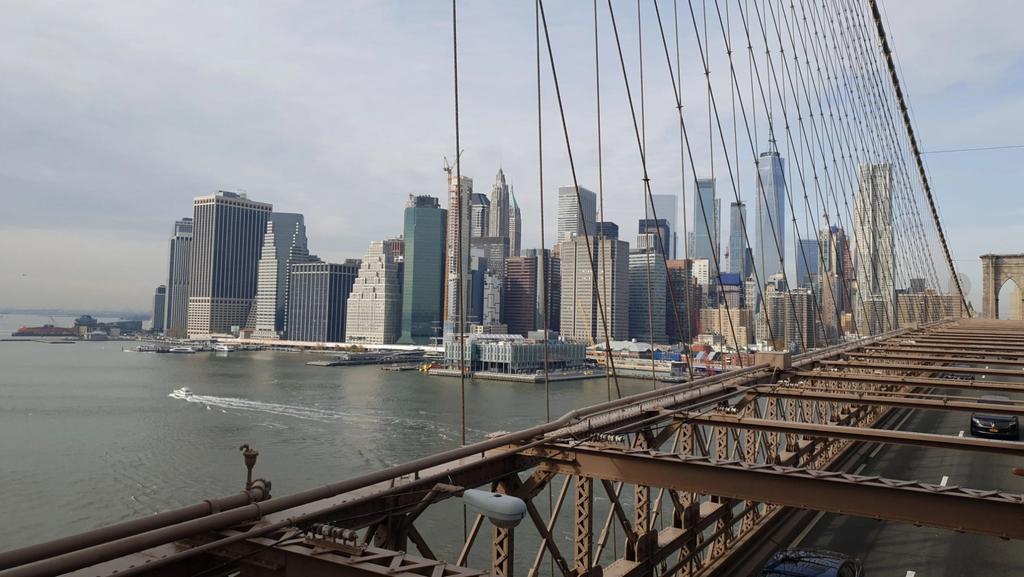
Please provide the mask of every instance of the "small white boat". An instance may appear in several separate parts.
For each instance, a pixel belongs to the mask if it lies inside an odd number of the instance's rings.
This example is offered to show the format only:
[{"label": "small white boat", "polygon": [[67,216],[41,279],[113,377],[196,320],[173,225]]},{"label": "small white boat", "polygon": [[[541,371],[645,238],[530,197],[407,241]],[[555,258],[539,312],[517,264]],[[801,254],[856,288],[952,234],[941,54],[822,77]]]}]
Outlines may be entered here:
[{"label": "small white boat", "polygon": [[195,349],[189,346],[179,346],[177,347],[172,347],[168,349],[168,353],[181,354],[191,354],[195,353]]},{"label": "small white boat", "polygon": [[220,343],[212,345],[212,349],[217,352],[231,352],[235,350],[235,349],[227,345]]},{"label": "small white boat", "polygon": [[187,398],[192,397],[193,393],[190,388],[186,387],[182,387],[179,391],[181,395]]}]

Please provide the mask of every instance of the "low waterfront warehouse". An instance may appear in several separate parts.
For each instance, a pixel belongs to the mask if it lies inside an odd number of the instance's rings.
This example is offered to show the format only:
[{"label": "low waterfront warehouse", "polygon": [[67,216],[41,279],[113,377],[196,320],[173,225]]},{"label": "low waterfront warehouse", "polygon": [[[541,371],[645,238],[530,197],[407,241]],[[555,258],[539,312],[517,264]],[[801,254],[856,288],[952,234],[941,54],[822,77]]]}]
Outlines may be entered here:
[{"label": "low waterfront warehouse", "polygon": [[[465,363],[468,370],[508,374],[535,373],[544,369],[544,341],[527,339],[517,334],[466,334],[465,353]],[[585,343],[561,340],[548,340],[547,345],[548,369],[552,371],[567,371],[583,369],[586,363],[586,348]],[[444,342],[446,368],[459,369],[460,344],[455,334],[450,334]]]}]

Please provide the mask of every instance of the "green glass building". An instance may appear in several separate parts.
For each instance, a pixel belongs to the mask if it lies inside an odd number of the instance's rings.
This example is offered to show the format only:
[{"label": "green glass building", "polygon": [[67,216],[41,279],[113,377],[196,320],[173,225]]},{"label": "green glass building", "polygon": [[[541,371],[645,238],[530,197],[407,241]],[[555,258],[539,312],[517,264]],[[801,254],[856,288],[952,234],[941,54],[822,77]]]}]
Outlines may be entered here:
[{"label": "green glass building", "polygon": [[439,336],[443,318],[444,280],[445,259],[444,255],[447,211],[439,207],[439,200],[435,197],[410,195],[404,214],[404,276],[400,344],[431,344],[432,337]]}]

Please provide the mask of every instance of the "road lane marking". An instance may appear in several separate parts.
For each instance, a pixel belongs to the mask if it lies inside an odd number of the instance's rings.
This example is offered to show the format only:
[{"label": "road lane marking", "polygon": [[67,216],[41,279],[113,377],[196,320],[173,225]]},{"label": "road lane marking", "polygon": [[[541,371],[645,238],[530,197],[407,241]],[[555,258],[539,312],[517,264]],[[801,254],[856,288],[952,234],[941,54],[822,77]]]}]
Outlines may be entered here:
[{"label": "road lane marking", "polygon": [[943,476],[940,482],[940,486],[946,486],[948,482],[949,478],[948,476]]},{"label": "road lane marking", "polygon": [[916,572],[911,570],[908,570],[906,573],[905,577],[914,577],[916,576]]},{"label": "road lane marking", "polygon": [[962,429],[960,432],[959,430],[958,436],[959,438],[963,438],[964,436],[964,432]]}]

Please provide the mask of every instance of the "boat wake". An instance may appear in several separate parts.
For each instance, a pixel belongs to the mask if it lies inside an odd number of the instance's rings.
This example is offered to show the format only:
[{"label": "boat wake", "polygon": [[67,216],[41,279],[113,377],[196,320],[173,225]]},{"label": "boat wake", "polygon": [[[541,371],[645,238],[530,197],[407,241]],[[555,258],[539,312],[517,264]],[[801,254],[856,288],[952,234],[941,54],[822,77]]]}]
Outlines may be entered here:
[{"label": "boat wake", "polygon": [[[421,419],[396,417],[390,415],[347,412],[304,406],[265,402],[233,397],[221,397],[195,394],[187,386],[173,391],[167,397],[204,406],[207,410],[218,409],[223,413],[231,411],[245,411],[326,423],[339,422],[394,426],[436,434],[446,439],[452,438],[456,431],[452,426],[426,418]],[[488,432],[467,427],[468,432],[479,435],[484,435]],[[287,425],[276,423],[261,423],[266,426],[287,428]]]},{"label": "boat wake", "polygon": [[344,419],[349,420],[356,418],[375,421],[359,415],[312,407],[255,401],[242,398],[209,396],[195,394],[186,388],[173,390],[167,397],[205,406],[208,410],[216,408],[224,412],[231,410],[249,411],[323,422],[335,421]]}]

